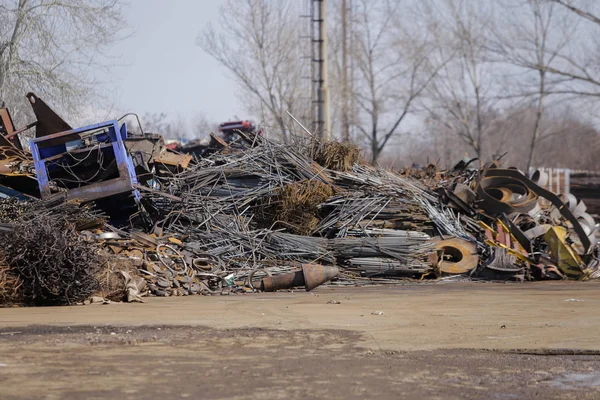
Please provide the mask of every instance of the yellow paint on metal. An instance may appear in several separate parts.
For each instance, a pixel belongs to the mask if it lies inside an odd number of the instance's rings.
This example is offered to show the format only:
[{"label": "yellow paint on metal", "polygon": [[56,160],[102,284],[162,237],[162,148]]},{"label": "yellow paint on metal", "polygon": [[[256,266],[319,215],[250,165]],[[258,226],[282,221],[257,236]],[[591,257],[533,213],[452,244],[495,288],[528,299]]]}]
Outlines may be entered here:
[{"label": "yellow paint on metal", "polygon": [[583,262],[580,257],[571,247],[566,241],[567,233],[567,228],[559,226],[554,226],[543,236],[550,249],[550,253],[557,263],[557,265],[562,272],[569,277],[574,278],[579,278],[583,277]]}]

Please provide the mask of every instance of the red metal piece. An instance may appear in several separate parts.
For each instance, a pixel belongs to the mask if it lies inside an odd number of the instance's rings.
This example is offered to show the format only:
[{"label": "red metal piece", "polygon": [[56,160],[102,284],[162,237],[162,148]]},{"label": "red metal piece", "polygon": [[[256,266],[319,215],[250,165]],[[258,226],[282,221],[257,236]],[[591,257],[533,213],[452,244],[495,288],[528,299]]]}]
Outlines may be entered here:
[{"label": "red metal piece", "polygon": [[7,108],[0,108],[0,145],[13,147],[13,146],[19,150],[23,150],[19,139],[14,135],[15,129],[12,119],[9,112]]}]

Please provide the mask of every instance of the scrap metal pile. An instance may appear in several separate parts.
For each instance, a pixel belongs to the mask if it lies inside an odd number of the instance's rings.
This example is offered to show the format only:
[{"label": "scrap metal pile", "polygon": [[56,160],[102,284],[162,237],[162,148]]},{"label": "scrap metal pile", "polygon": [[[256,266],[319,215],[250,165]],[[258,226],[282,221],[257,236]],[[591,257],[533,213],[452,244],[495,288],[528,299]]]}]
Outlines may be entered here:
[{"label": "scrap metal pile", "polygon": [[[91,288],[104,297],[135,300],[146,294],[165,296],[242,293],[260,290],[271,291],[301,286],[309,290],[327,281],[337,284],[389,283],[404,279],[436,279],[451,275],[485,279],[587,279],[600,277],[595,221],[572,195],[560,197],[543,188],[543,176],[527,177],[520,172],[491,163],[475,169],[468,163],[461,163],[452,170],[441,171],[432,166],[393,172],[361,163],[357,147],[334,142],[320,143],[310,138],[297,138],[288,145],[240,131],[233,143],[220,142],[219,148],[188,155],[165,148],[160,135],[128,132],[125,122],[113,121],[72,129],[35,95],[28,94],[37,117],[36,138],[31,141],[31,154],[16,145],[13,126],[0,128],[4,158],[0,176],[0,192],[9,199],[0,201],[1,232],[10,246],[4,249],[0,280],[0,301],[7,302],[6,298],[71,303],[91,294]],[[31,291],[41,274],[61,278],[67,286],[73,281],[82,282],[81,275],[60,275],[60,271],[87,271],[96,281],[73,293],[60,288]],[[63,229],[56,233],[57,240],[48,240],[49,229]],[[75,235],[79,252],[67,251]],[[40,262],[50,254],[55,260],[42,268]],[[28,257],[22,260],[10,248],[17,248]],[[15,294],[15,284],[27,289]],[[89,251],[91,245],[97,250],[93,257]]]}]

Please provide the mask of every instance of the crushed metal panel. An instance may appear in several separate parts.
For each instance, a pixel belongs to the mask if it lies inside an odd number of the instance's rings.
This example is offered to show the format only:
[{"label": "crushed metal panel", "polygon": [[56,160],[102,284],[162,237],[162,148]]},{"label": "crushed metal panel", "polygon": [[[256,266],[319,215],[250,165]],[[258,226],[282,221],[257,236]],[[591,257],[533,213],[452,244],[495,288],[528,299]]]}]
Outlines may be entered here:
[{"label": "crushed metal panel", "polygon": [[138,154],[140,161],[135,165],[143,165],[147,168],[153,161],[155,157],[159,155],[164,148],[164,141],[161,135],[145,135],[147,136],[139,137],[133,136],[128,138],[124,141],[126,149],[131,156],[137,159]]},{"label": "crushed metal panel", "polygon": [[214,141],[219,144],[223,147],[227,147],[230,145],[224,141],[224,140],[217,136],[212,133],[211,132],[210,136],[212,140],[210,141]]},{"label": "crushed metal panel", "polygon": [[567,229],[560,226],[554,226],[548,230],[544,236],[544,239],[549,246],[551,255],[556,261],[557,265],[564,274],[571,278],[581,278],[583,275],[583,262],[578,254],[566,243],[567,233]]}]

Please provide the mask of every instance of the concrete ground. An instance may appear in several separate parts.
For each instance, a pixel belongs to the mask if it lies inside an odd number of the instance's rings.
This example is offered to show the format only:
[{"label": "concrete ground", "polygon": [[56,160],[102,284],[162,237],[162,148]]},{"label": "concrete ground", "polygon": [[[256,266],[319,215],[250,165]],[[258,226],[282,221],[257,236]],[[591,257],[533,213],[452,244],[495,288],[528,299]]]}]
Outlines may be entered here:
[{"label": "concrete ground", "polygon": [[390,287],[344,288],[321,287],[310,293],[304,291],[206,297],[150,298],[143,304],[119,304],[48,308],[22,308],[0,309],[0,399],[107,399],[186,398],[219,399],[353,399],[357,398],[408,399],[600,399],[600,282],[542,282],[497,284],[476,283],[416,284]]}]

